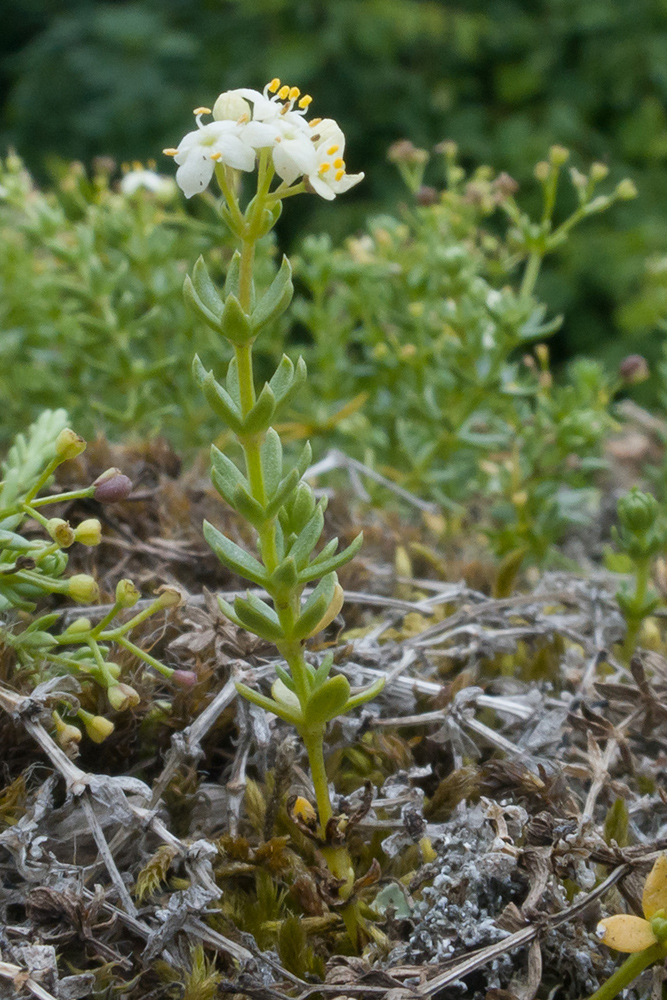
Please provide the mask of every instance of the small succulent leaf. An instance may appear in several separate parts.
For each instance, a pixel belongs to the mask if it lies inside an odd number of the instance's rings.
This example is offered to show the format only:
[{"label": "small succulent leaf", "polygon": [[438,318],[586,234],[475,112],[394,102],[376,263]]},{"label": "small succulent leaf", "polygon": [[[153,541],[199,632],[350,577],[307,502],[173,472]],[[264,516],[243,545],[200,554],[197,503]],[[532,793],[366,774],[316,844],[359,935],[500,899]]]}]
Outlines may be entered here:
[{"label": "small succulent leaf", "polygon": [[349,698],[345,708],[346,713],[363,704],[375,698],[383,689],[385,685],[385,678],[381,677],[364,689],[354,694]]},{"label": "small succulent leaf", "polygon": [[30,624],[25,631],[28,632],[45,630],[51,627],[60,617],[60,612],[55,612],[41,616]]},{"label": "small succulent leaf", "polygon": [[328,627],[334,620],[341,610],[344,603],[345,597],[344,591],[338,582],[336,582],[333,595],[330,603],[325,613],[306,638],[311,638]]},{"label": "small succulent leaf", "polygon": [[299,531],[307,522],[312,517],[316,507],[316,503],[312,489],[308,483],[301,481],[296,489],[293,502],[289,510],[290,519],[295,531]]},{"label": "small succulent leaf", "polygon": [[312,693],[306,708],[305,717],[308,727],[318,728],[342,713],[349,697],[350,689],[349,681],[341,674],[328,679]]},{"label": "small succulent leaf", "polygon": [[294,725],[301,721],[301,717],[295,717],[292,713],[288,711],[280,704],[265,696],[240,682],[235,682],[235,686],[238,693],[249,701]]},{"label": "small succulent leaf", "polygon": [[240,292],[240,273],[241,255],[240,251],[235,250],[229,264],[224,283],[223,292],[225,299],[231,294],[239,298]]},{"label": "small succulent leaf", "polygon": [[303,606],[301,613],[293,629],[294,638],[303,639],[308,638],[327,612],[333,599],[337,582],[335,574],[329,574],[319,583]]},{"label": "small succulent leaf", "polygon": [[289,556],[281,562],[271,576],[271,589],[278,591],[292,591],[296,586],[298,582],[298,573],[296,565],[292,557]]},{"label": "small succulent leaf", "polygon": [[293,680],[289,674],[284,668],[277,664],[275,667],[275,671],[278,677],[289,690],[295,693],[295,685]]},{"label": "small succulent leaf", "polygon": [[235,625],[240,628],[244,628],[243,624],[237,616],[232,606],[224,599],[218,595],[217,599],[221,612]]},{"label": "small succulent leaf", "polygon": [[231,570],[243,578],[247,579],[261,587],[265,587],[268,582],[268,578],[265,570],[261,563],[217,529],[209,521],[204,521],[203,532],[207,542],[221,562]]},{"label": "small succulent leaf", "polygon": [[299,533],[290,550],[290,554],[294,559],[297,566],[300,570],[304,568],[307,562],[308,557],[319,540],[324,526],[324,518],[321,502],[317,507],[314,513]]},{"label": "small succulent leaf", "polygon": [[204,303],[198,295],[196,291],[189,275],[184,279],[183,292],[185,301],[197,316],[218,333],[223,333],[222,329],[221,318],[213,313]]},{"label": "small succulent leaf", "polygon": [[282,475],[283,456],[281,440],[274,428],[269,428],[261,448],[261,461],[267,495],[272,496],[279,486]]},{"label": "small succulent leaf", "polygon": [[256,334],[262,327],[278,318],[288,307],[293,296],[292,271],[288,258],[284,255],[281,266],[269,288],[261,298],[251,315],[251,323]]},{"label": "small succulent leaf", "polygon": [[242,308],[239,301],[235,295],[231,294],[226,299],[220,325],[221,332],[231,343],[241,346],[247,344],[255,338],[249,318]]},{"label": "small succulent leaf", "polygon": [[300,479],[304,474],[309,467],[312,461],[312,448],[309,441],[307,441],[303,448],[295,465],[295,469],[297,469]]},{"label": "small succulent leaf", "polygon": [[277,642],[283,640],[285,636],[273,609],[257,598],[253,599],[253,595],[247,594],[246,598],[236,597],[234,603],[234,609],[238,618],[246,629],[271,642]]},{"label": "small succulent leaf", "polygon": [[194,290],[202,303],[219,321],[223,311],[223,302],[210,276],[202,255],[200,255],[194,266],[192,274],[192,283]]},{"label": "small succulent leaf", "polygon": [[637,916],[625,914],[620,914],[605,919],[598,923],[596,930],[596,934],[605,945],[618,951],[626,953],[635,953],[643,951],[657,943],[657,939],[648,921]]},{"label": "small succulent leaf", "polygon": [[243,424],[243,433],[247,435],[260,433],[267,430],[275,411],[276,404],[274,395],[268,383],[265,383],[258,398],[252,408],[244,419]]},{"label": "small succulent leaf", "polygon": [[337,537],[329,541],[312,561],[308,566],[313,567],[318,563],[324,563],[335,553],[339,542]]},{"label": "small succulent leaf", "polygon": [[264,509],[260,503],[251,496],[247,488],[240,483],[235,489],[233,495],[233,502],[232,506],[251,524],[258,530],[266,521],[266,514]]},{"label": "small succulent leaf", "polygon": [[236,489],[241,486],[247,488],[247,481],[233,461],[221,452],[216,446],[212,445],[211,450],[212,480],[216,489],[230,506],[234,507],[233,497]]},{"label": "small succulent leaf", "polygon": [[307,583],[326,573],[332,572],[337,570],[351,560],[359,550],[363,542],[363,533],[360,533],[347,548],[337,555],[329,559],[318,563],[314,566],[311,564],[300,570],[299,575],[299,579],[301,583]]},{"label": "small succulent leaf", "polygon": [[241,411],[241,398],[238,374],[238,366],[235,356],[230,360],[225,381],[227,391],[234,401]]},{"label": "small succulent leaf", "polygon": [[314,688],[319,687],[328,677],[332,667],[334,658],[333,652],[329,652],[324,657],[316,671],[313,680],[313,684]]},{"label": "small succulent leaf", "polygon": [[667,855],[663,852],[656,860],[645,882],[642,899],[642,906],[645,917],[649,920],[660,910],[667,910]]},{"label": "small succulent leaf", "polygon": [[294,691],[279,678],[272,684],[272,695],[276,702],[294,714],[302,715],[301,706],[298,697]]},{"label": "small succulent leaf", "polygon": [[281,402],[284,395],[292,385],[295,371],[293,362],[287,355],[283,354],[276,370],[270,380],[269,383],[276,399],[277,403]]},{"label": "small succulent leaf", "polygon": [[10,548],[20,552],[25,552],[30,551],[33,547],[33,543],[19,535],[9,530],[0,530],[0,548]]},{"label": "small succulent leaf", "polygon": [[238,434],[243,426],[242,414],[232,399],[226,391],[215,379],[212,372],[207,372],[196,355],[192,366],[195,378],[202,389],[211,409],[227,423],[233,432]]},{"label": "small succulent leaf", "polygon": [[267,517],[271,517],[275,516],[280,508],[286,501],[297,485],[299,481],[299,474],[297,469],[292,469],[284,479],[280,483],[276,491],[269,501],[266,508]]}]

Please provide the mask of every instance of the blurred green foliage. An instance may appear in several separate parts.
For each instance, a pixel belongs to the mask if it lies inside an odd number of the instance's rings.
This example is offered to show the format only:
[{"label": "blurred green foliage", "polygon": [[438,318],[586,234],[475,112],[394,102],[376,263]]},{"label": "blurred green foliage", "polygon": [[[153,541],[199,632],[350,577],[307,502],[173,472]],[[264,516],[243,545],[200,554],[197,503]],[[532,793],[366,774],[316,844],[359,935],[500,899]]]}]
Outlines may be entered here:
[{"label": "blurred green foliage", "polygon": [[348,136],[350,166],[367,171],[367,182],[342,206],[300,204],[290,213],[283,239],[308,224],[342,235],[363,217],[366,202],[391,204],[397,196],[396,179],[383,159],[390,142],[405,137],[426,147],[447,137],[457,140],[466,164],[490,163],[524,182],[534,161],[555,141],[570,147],[582,161],[607,160],[620,175],[632,174],[642,198],[617,214],[613,231],[604,223],[593,225],[542,277],[541,291],[554,308],[570,316],[558,339],[560,352],[594,349],[617,359],[630,348],[620,338],[637,340],[652,330],[652,317],[639,307],[615,316],[640,281],[646,256],[667,253],[667,215],[663,193],[667,137],[667,3],[663,0],[637,0],[631,5],[612,0],[464,0],[448,3],[419,0],[300,0],[136,0],[106,4],[91,0],[26,0],[19,7],[6,4],[0,14],[0,86],[4,94],[0,118],[0,147],[13,142],[32,168],[41,170],[48,156],[89,160],[100,153],[127,159],[144,158],[178,141],[190,124],[190,110],[230,86],[261,85],[276,74],[313,93],[318,110],[339,120]]}]

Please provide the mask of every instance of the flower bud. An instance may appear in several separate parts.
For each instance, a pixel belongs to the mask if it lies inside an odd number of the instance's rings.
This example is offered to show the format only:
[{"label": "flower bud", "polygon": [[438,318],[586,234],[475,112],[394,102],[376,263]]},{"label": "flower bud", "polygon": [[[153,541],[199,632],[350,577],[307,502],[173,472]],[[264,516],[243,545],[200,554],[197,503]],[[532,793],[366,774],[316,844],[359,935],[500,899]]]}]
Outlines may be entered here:
[{"label": "flower bud", "polygon": [[55,452],[58,459],[63,462],[75,458],[83,452],[86,447],[86,443],[84,439],[69,428],[65,428],[58,434],[55,444]]},{"label": "flower bud", "polygon": [[550,174],[551,167],[547,161],[539,161],[534,168],[534,175],[536,179],[542,183],[546,182]]},{"label": "flower bud", "polygon": [[84,545],[90,547],[99,545],[101,541],[101,525],[98,519],[93,518],[85,520],[78,525],[74,531],[76,541]]},{"label": "flower bud", "polygon": [[122,711],[134,707],[139,704],[140,698],[138,694],[134,688],[124,683],[118,683],[108,687],[107,692],[107,696],[110,706],[117,711]]},{"label": "flower bud", "polygon": [[157,602],[159,607],[167,609],[177,607],[184,602],[183,594],[177,588],[168,586],[161,586],[157,592]]},{"label": "flower bud", "polygon": [[436,145],[434,148],[435,153],[444,155],[448,160],[454,160],[458,154],[458,146],[456,142],[452,140],[444,140]]},{"label": "flower bud", "polygon": [[549,155],[550,162],[555,166],[559,167],[565,164],[569,158],[569,150],[561,145],[555,145],[550,148]]},{"label": "flower bud", "polygon": [[112,734],[115,728],[114,723],[102,716],[92,714],[80,708],[77,714],[83,723],[86,730],[87,734],[92,741],[98,744],[102,743],[106,738]]},{"label": "flower bud", "polygon": [[170,680],[182,688],[191,688],[196,684],[198,679],[195,671],[178,669],[172,673]]},{"label": "flower bud", "polygon": [[432,186],[422,185],[416,193],[415,197],[418,204],[422,206],[430,206],[438,203],[440,198],[438,190]]},{"label": "flower bud", "polygon": [[650,371],[646,359],[637,353],[626,357],[620,363],[618,373],[620,378],[626,383],[630,385],[638,384],[646,380],[650,377]]},{"label": "flower bud", "polygon": [[51,538],[62,548],[67,548],[71,546],[75,540],[75,532],[71,527],[68,521],[61,518],[50,518],[45,526]]},{"label": "flower bud", "polygon": [[136,604],[140,597],[140,592],[130,579],[121,579],[117,585],[115,593],[115,599],[117,604],[124,608],[131,608]]},{"label": "flower bud", "polygon": [[91,621],[85,617],[79,617],[68,626],[63,635],[77,635],[88,632],[92,628]]},{"label": "flower bud", "polygon": [[397,163],[403,163],[411,165],[420,165],[426,163],[430,157],[426,150],[417,148],[410,140],[405,139],[397,141],[390,146],[387,155],[390,162]]},{"label": "flower bud", "polygon": [[90,576],[86,574],[77,574],[69,578],[67,592],[72,599],[79,603],[89,603],[99,600],[99,588],[95,580]]},{"label": "flower bud", "polygon": [[617,511],[620,522],[626,529],[634,534],[643,533],[654,527],[658,514],[658,502],[652,494],[644,493],[634,486],[629,492],[619,499],[617,506]]},{"label": "flower bud", "polygon": [[493,182],[493,190],[499,195],[503,197],[508,197],[516,193],[519,188],[519,184],[512,176],[505,172],[501,172]]},{"label": "flower bud", "polygon": [[82,737],[81,731],[75,726],[65,723],[57,711],[53,711],[52,716],[56,730],[56,741],[69,757],[78,755],[78,745]]},{"label": "flower bud", "polygon": [[605,179],[609,173],[609,169],[606,164],[599,162],[595,162],[591,165],[590,174],[592,180],[597,183]]},{"label": "flower bud", "polygon": [[227,91],[220,94],[213,106],[212,113],[214,120],[232,120],[237,121],[244,116],[249,121],[251,111],[249,103],[239,95],[231,91]]},{"label": "flower bud", "polygon": [[629,178],[625,178],[616,186],[616,196],[621,200],[631,200],[637,197],[638,193],[637,189],[633,181]]},{"label": "flower bud", "polygon": [[124,500],[130,495],[132,488],[132,481],[117,468],[110,468],[100,475],[92,484],[95,489],[93,496],[97,500],[102,503],[112,503]]}]

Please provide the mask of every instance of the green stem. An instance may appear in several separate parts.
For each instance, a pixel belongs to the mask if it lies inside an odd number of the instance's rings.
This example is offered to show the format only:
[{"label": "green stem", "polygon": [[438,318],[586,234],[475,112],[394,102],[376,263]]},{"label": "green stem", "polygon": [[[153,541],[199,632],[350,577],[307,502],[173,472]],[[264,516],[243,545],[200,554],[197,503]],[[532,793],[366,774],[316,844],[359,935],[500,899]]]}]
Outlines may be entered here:
[{"label": "green stem", "polygon": [[532,295],[539,273],[544,255],[538,251],[533,251],[530,256],[524,274],[520,289],[520,297],[523,301],[527,299]]},{"label": "green stem", "polygon": [[[635,593],[633,597],[633,602],[636,608],[644,607],[651,569],[651,559],[641,559],[636,562],[636,578]],[[629,663],[635,651],[637,639],[643,620],[643,616],[640,614],[628,616],[626,634],[623,647],[624,662]]]},{"label": "green stem", "polygon": [[322,728],[312,732],[306,732],[302,736],[308,755],[318,811],[322,835],[324,837],[327,824],[333,815],[333,811],[329,796],[328,783],[324,759],[323,748],[324,732]]},{"label": "green stem", "polygon": [[121,646],[138,657],[158,671],[163,676],[170,678],[175,671],[168,667],[124,637],[118,637],[116,643]]},{"label": "green stem", "polygon": [[664,959],[667,955],[667,945],[657,943],[643,951],[629,956],[626,960],[616,971],[595,993],[590,996],[588,1000],[612,1000],[647,968],[655,962]]}]

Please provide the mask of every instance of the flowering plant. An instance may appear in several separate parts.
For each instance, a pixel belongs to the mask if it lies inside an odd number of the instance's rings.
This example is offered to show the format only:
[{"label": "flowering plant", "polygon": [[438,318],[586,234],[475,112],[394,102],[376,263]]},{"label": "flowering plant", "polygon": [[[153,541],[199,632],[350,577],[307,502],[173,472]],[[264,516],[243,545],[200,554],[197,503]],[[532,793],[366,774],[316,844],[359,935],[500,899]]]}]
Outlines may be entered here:
[{"label": "flowering plant", "polygon": [[[347,174],[343,157],[346,138],[332,119],[305,118],[312,99],[274,78],[261,93],[246,88],[220,94],[212,109],[196,108],[197,128],[186,135],[177,148],[164,151],[178,162],[176,179],[187,197],[204,190],[215,175],[223,197],[221,215],[241,245],[232,258],[222,294],[216,288],[201,256],[185,283],[185,297],[200,318],[232,345],[234,354],[222,383],[195,356],[193,372],[214,412],[226,422],[244,453],[244,469],[216,447],[212,448],[212,482],[221,496],[255,530],[256,550],[253,555],[206,521],[203,534],[223,565],[262,590],[235,599],[233,606],[219,597],[221,611],[238,626],[275,643],[283,659],[269,697],[244,684],[236,684],[240,694],[294,726],[304,743],[309,758],[318,814],[313,830],[335,880],[341,902],[351,899],[355,876],[344,843],[344,826],[333,813],[323,754],[326,723],[377,695],[384,681],[353,693],[343,674],[330,676],[333,659],[329,654],[316,669],[305,659],[305,641],[323,630],[339,612],[345,599],[335,571],[351,559],[361,545],[361,534],[341,553],[335,538],[315,554],[323,529],[326,499],[316,501],[311,488],[302,478],[312,455],[308,443],[292,468],[285,468],[281,440],[271,423],[279,407],[293,397],[306,378],[305,363],[283,356],[273,376],[257,392],[253,372],[253,343],[262,330],[288,308],[293,294],[290,264],[286,257],[270,287],[259,295],[253,278],[256,243],[275,226],[285,198],[308,190],[330,200],[362,180],[363,174]],[[239,195],[240,175],[257,167],[256,192],[242,209]],[[357,925],[355,906],[343,910],[349,928]],[[210,114],[213,120],[203,125],[202,116]],[[305,588],[319,581],[309,594]]]}]

